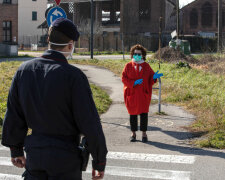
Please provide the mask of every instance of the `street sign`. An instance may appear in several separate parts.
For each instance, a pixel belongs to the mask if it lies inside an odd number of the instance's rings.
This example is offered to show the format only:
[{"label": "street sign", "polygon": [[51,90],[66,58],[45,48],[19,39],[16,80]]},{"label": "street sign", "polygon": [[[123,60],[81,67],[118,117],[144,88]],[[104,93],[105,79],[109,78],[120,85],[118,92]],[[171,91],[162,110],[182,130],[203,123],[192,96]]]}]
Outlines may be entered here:
[{"label": "street sign", "polygon": [[53,7],[53,8],[49,10],[47,17],[47,22],[49,27],[51,26],[52,22],[53,22],[57,19],[63,17],[63,18],[67,18],[67,16],[64,10],[61,8],[57,6],[58,7]]},{"label": "street sign", "polygon": [[58,7],[59,3],[60,5],[61,0],[55,0],[55,1]]}]

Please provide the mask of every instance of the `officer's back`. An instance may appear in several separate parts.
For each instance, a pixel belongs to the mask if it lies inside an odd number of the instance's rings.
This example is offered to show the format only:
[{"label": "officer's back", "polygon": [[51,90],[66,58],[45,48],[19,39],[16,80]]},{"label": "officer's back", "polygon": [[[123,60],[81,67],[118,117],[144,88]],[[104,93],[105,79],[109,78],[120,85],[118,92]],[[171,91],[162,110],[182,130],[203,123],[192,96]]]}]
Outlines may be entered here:
[{"label": "officer's back", "polygon": [[[99,171],[96,176],[104,177],[107,150],[104,136],[97,111],[93,100],[92,95],[88,81],[85,75],[77,68],[68,64],[66,57],[70,55],[74,49],[74,41],[78,41],[79,35],[74,24],[70,21],[66,19],[60,18],[54,22],[49,31],[49,38],[50,50],[46,51],[43,56],[22,64],[15,75],[10,89],[6,113],[3,126],[2,144],[11,148],[12,163],[18,167],[27,167],[24,175],[26,179],[55,179],[76,180],[81,179],[81,159],[78,148],[80,134],[84,134],[87,138],[88,148],[93,158],[93,177],[95,177],[95,170]],[[27,137],[26,136],[28,128],[32,129],[32,135]],[[24,145],[27,155],[25,160],[23,150]]]}]

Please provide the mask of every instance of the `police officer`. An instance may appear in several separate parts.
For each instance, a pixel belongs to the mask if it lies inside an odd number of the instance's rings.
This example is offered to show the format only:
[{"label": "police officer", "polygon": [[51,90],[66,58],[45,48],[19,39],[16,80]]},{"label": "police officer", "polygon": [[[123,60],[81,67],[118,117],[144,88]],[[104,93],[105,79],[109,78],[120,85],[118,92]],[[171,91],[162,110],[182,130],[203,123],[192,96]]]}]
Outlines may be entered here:
[{"label": "police officer", "polygon": [[[27,171],[22,175],[28,180],[80,180],[82,176],[81,173],[81,158],[78,148],[81,133],[86,137],[89,151],[93,158],[92,164],[93,168],[92,179],[103,179],[106,162],[106,157],[107,151],[105,139],[99,117],[92,97],[92,93],[87,78],[81,70],[69,64],[66,58],[72,54],[74,50],[74,42],[78,40],[79,34],[75,25],[69,19],[59,18],[52,25],[49,30],[48,37],[50,48],[40,57],[24,63],[18,69],[13,79],[8,98],[7,109],[3,124],[2,141],[2,145],[9,147],[11,151],[12,163],[17,167],[21,168],[25,167]],[[32,129],[32,134],[27,137],[28,129]],[[26,153],[26,158],[24,155],[24,149]]]}]

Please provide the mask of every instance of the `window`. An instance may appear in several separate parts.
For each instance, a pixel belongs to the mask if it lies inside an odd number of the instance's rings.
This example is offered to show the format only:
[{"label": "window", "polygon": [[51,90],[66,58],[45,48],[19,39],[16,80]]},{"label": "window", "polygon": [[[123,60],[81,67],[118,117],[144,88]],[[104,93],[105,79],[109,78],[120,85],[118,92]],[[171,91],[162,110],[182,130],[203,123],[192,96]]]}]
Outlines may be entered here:
[{"label": "window", "polygon": [[197,28],[198,26],[198,11],[196,9],[192,9],[190,13],[190,27],[193,28]]},{"label": "window", "polygon": [[37,13],[38,12],[34,11],[32,13],[32,21],[37,21]]},{"label": "window", "polygon": [[3,41],[6,42],[11,42],[12,40],[12,22],[10,21],[3,21]]},{"label": "window", "polygon": [[11,0],[3,0],[3,4],[11,4]]},{"label": "window", "polygon": [[140,20],[146,20],[150,19],[151,15],[151,0],[139,0],[139,16]]},{"label": "window", "polygon": [[211,27],[213,22],[213,8],[211,4],[212,3],[207,2],[203,4],[201,9],[202,13],[201,11],[202,16],[201,14],[202,18],[202,22],[201,22],[203,27]]}]

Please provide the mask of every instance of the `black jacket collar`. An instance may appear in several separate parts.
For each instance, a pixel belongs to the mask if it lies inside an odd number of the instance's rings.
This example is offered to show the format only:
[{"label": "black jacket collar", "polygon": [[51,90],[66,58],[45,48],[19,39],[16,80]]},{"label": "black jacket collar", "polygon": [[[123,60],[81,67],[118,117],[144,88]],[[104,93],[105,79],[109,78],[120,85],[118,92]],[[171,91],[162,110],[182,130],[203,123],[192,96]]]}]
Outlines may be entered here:
[{"label": "black jacket collar", "polygon": [[46,50],[42,56],[42,58],[50,59],[53,60],[63,62],[68,64],[68,62],[65,56],[61,53],[54,50],[47,50],[47,52]]}]

